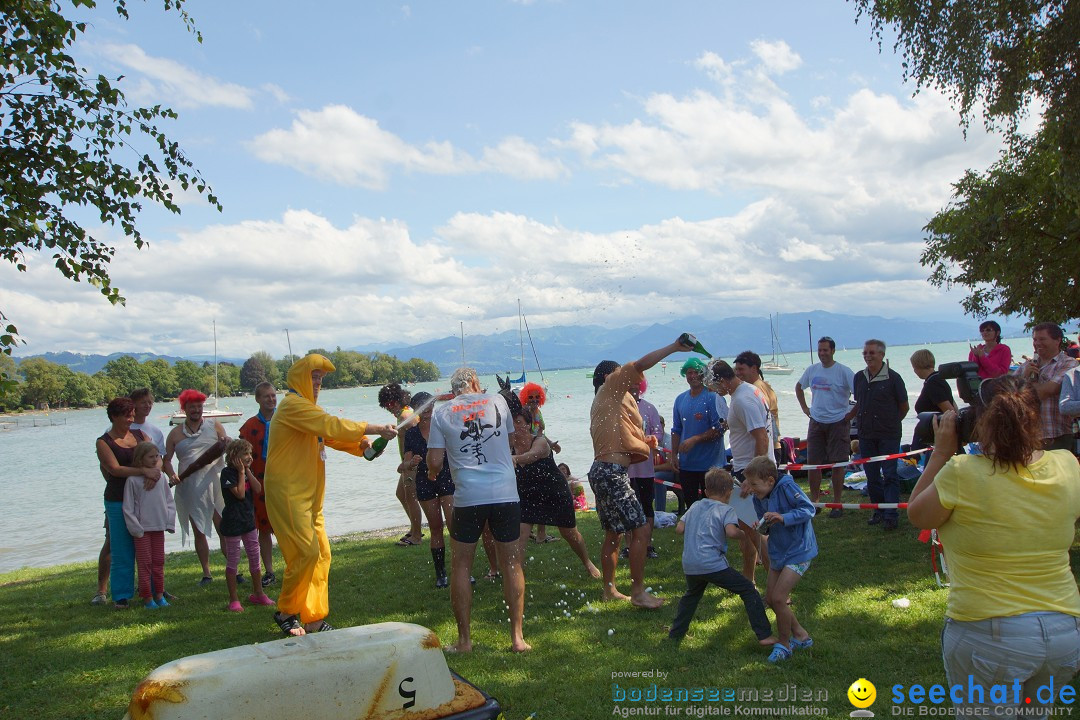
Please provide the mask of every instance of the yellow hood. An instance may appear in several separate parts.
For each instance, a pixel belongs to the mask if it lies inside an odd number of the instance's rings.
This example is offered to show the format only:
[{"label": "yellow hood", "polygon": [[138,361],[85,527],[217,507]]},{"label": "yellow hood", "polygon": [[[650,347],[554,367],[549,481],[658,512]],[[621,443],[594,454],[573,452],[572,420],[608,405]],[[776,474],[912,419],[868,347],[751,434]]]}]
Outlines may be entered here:
[{"label": "yellow hood", "polygon": [[329,359],[319,354],[310,354],[291,365],[287,375],[288,388],[308,400],[314,403],[315,398],[311,377],[312,370],[322,370],[327,373],[335,372],[335,367]]}]

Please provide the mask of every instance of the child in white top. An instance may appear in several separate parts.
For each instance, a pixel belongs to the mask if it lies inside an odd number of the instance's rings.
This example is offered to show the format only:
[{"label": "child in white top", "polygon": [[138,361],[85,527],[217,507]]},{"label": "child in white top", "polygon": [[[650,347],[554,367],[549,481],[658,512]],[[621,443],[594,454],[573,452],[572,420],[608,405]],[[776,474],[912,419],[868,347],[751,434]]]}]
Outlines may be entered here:
[{"label": "child in white top", "polygon": [[[175,505],[169,485],[164,476],[155,482],[142,475],[129,477],[125,486],[123,504],[123,514],[126,526],[134,541],[138,576],[138,589],[147,609],[155,609],[169,605],[164,595],[164,531],[175,532]],[[133,467],[161,470],[162,460],[157,444],[145,440],[136,446],[133,453]]]}]

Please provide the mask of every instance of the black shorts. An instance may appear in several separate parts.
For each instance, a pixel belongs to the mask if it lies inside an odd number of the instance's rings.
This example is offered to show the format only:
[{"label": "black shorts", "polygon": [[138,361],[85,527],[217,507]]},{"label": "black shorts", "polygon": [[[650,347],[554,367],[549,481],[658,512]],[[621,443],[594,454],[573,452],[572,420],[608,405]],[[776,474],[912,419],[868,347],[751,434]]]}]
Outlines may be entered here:
[{"label": "black shorts", "polygon": [[434,482],[428,477],[422,477],[417,476],[415,482],[415,490],[418,501],[427,501],[448,496],[453,496],[455,492],[455,487],[451,476],[447,473],[440,473],[436,478]]},{"label": "black shorts", "polygon": [[654,508],[655,486],[654,478],[630,478],[631,485],[642,507],[644,513],[647,518],[654,518]]},{"label": "black shorts", "polygon": [[489,526],[496,542],[514,542],[520,538],[520,506],[518,502],[510,502],[462,507],[454,506],[450,535],[452,539],[459,542],[470,544],[477,543],[482,534],[485,524]]}]

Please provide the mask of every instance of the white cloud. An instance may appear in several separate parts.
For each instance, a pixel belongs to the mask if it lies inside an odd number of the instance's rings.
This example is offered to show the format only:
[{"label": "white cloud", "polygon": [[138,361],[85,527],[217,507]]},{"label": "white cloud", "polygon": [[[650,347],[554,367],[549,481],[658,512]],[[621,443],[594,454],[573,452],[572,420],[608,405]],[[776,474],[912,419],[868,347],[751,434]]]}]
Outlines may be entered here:
[{"label": "white cloud", "polygon": [[734,66],[726,62],[718,55],[710,51],[707,51],[694,61],[693,65],[704,72],[712,79],[716,82],[722,85],[726,85],[733,81],[735,76],[735,70]]},{"label": "white cloud", "polygon": [[520,137],[508,137],[493,148],[485,148],[482,157],[482,166],[490,171],[524,179],[554,179],[566,174],[566,169],[561,161],[546,158],[541,155],[539,148]]},{"label": "white cloud", "polygon": [[253,105],[254,90],[238,84],[225,82],[197,72],[176,61],[149,55],[139,46],[132,44],[106,44],[99,47],[100,54],[112,61],[141,75],[136,80],[133,96],[151,102],[167,101],[171,106],[182,107],[218,106],[240,109],[250,109]]},{"label": "white cloud", "polygon": [[127,307],[111,307],[93,288],[63,279],[45,256],[32,256],[28,273],[20,274],[7,264],[0,265],[0,305],[30,343],[20,354],[62,349],[107,353],[118,349],[176,354],[205,354],[211,350],[210,322],[216,318],[221,355],[243,356],[257,349],[284,354],[284,328],[290,328],[294,350],[390,340],[417,341],[450,335],[460,319],[483,333],[516,326],[514,299],[520,297],[535,328],[558,324],[625,324],[692,312],[728,316],[759,313],[766,296],[772,310],[787,312],[810,308],[892,316],[918,311],[941,293],[927,286],[917,262],[920,243],[856,243],[815,231],[797,208],[777,200],[755,202],[734,214],[696,221],[673,217],[656,223],[601,232],[562,227],[514,213],[456,213],[429,238],[415,237],[403,221],[357,217],[343,228],[308,210],[290,210],[278,219],[209,226],[171,238],[157,238],[141,252],[122,239],[113,265],[113,280],[127,298]]},{"label": "white cloud", "polygon": [[566,173],[561,161],[545,158],[538,147],[519,137],[507,137],[493,147],[484,148],[479,161],[445,141],[432,141],[419,146],[410,144],[394,134],[381,128],[377,121],[342,105],[332,105],[317,111],[300,110],[289,129],[274,129],[255,138],[250,144],[253,153],[263,161],[290,166],[302,172],[343,185],[356,185],[375,190],[387,188],[392,170],[440,175],[469,174],[491,172],[527,179],[553,179]]},{"label": "white cloud", "polygon": [[833,259],[834,255],[827,251],[819,245],[807,243],[797,238],[792,238],[788,245],[780,250],[780,258],[789,262],[797,262],[805,260],[809,260],[828,261]]},{"label": "white cloud", "polygon": [[772,42],[763,40],[755,40],[750,43],[751,50],[761,61],[766,72],[770,74],[783,74],[798,68],[802,65],[802,59],[787,43],[781,40]]},{"label": "white cloud", "polygon": [[[645,181],[678,191],[704,191],[723,196],[732,192],[781,200],[805,215],[813,225],[839,231],[877,213],[916,228],[949,200],[951,185],[968,167],[987,166],[996,156],[1000,140],[973,126],[964,142],[955,111],[943,95],[929,90],[904,100],[864,88],[839,99],[818,95],[811,100],[812,122],[760,68],[705,52],[694,64],[708,76],[724,83],[720,94],[698,89],[681,96],[658,92],[643,100],[643,116],[621,124],[575,123],[560,145],[594,168],[611,171],[624,181]],[[772,73],[790,70],[801,62],[787,44],[758,41],[752,49]]]},{"label": "white cloud", "polygon": [[263,91],[269,94],[278,102],[284,104],[291,102],[291,96],[281,87],[273,83],[265,83],[260,87]]}]

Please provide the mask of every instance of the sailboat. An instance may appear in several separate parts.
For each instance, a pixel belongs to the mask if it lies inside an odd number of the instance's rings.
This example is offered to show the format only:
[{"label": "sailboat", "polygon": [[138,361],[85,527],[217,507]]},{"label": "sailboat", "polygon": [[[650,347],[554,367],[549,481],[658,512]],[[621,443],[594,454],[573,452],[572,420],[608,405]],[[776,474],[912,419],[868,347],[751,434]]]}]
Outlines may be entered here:
[{"label": "sailboat", "polygon": [[[775,323],[772,315],[769,316],[772,352],[771,358],[769,362],[762,363],[760,370],[762,374],[779,375],[789,375],[793,372],[793,368],[788,365],[787,359],[782,349],[778,334],[779,316],[777,313]],[[777,349],[783,359],[783,363],[777,363]]]},{"label": "sailboat", "polygon": [[[238,422],[242,414],[241,412],[218,408],[218,369],[216,335],[216,320],[213,325],[214,347],[214,392],[210,399],[213,401],[213,407],[204,407],[203,418],[225,423]],[[169,424],[174,426],[184,423],[186,419],[186,413],[181,409],[170,416]]]},{"label": "sailboat", "polygon": [[509,378],[510,372],[506,372],[511,385],[524,385],[527,381],[525,369],[524,350],[524,335],[528,334],[530,341],[530,346],[536,360],[537,369],[540,374],[542,383],[546,385],[536,352],[527,323],[521,309],[520,299],[518,299],[519,331],[520,356],[521,360],[521,375],[517,378]]}]

